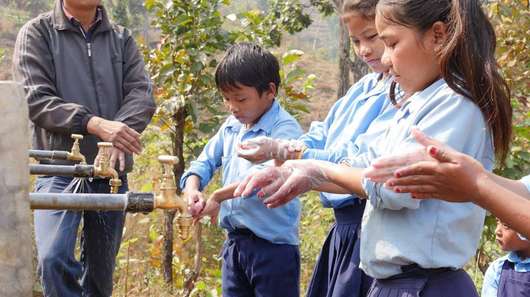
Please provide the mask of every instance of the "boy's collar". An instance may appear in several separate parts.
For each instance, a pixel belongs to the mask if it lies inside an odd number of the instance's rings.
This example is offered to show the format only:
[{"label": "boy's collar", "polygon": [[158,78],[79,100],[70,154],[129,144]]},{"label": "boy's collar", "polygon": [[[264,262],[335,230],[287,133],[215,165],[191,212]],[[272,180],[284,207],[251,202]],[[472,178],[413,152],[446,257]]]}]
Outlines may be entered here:
[{"label": "boy's collar", "polygon": [[519,256],[516,251],[511,251],[507,256],[507,260],[513,263],[518,264],[516,263],[521,263],[530,264],[530,258],[522,259]]},{"label": "boy's collar", "polygon": [[[272,130],[272,124],[276,118],[277,112],[278,114],[279,104],[275,98],[267,111],[261,116],[257,123],[252,126],[247,130],[250,131],[257,132],[261,130],[268,134],[270,134]],[[235,118],[236,117],[231,116],[231,120],[227,123],[227,127],[232,129],[238,131],[245,126]]]}]

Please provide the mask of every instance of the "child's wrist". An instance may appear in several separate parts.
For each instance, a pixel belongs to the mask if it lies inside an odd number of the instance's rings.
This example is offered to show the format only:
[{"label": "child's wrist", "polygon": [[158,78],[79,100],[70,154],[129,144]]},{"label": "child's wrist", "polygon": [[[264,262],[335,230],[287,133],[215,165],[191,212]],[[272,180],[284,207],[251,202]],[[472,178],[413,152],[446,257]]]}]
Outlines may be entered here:
[{"label": "child's wrist", "polygon": [[302,159],[304,154],[307,149],[308,149],[306,145],[304,144],[300,150],[300,151],[297,152],[295,156],[295,159]]},{"label": "child's wrist", "polygon": [[221,203],[222,201],[222,200],[217,191],[214,191],[210,196],[210,198],[208,198],[218,203]]},{"label": "child's wrist", "polygon": [[491,177],[491,173],[487,172],[488,171],[484,171],[479,173],[475,179],[474,183],[474,188],[475,188],[472,193],[471,198],[474,203],[482,206],[484,198],[486,195],[487,197],[487,193],[495,182]]}]

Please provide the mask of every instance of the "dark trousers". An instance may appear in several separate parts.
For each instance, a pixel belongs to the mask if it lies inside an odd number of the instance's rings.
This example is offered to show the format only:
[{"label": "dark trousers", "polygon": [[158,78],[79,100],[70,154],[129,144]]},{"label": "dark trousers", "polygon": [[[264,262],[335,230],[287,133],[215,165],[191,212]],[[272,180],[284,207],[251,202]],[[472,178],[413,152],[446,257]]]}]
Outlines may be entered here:
[{"label": "dark trousers", "polygon": [[403,273],[386,279],[375,280],[368,294],[368,297],[409,297],[413,296],[424,297],[479,297],[473,282],[467,273],[463,269],[453,270],[447,268],[429,269],[424,269],[415,264],[402,267]]},{"label": "dark trousers", "polygon": [[[34,221],[38,260],[38,269],[45,296],[52,297],[91,296],[89,297],[111,296],[113,284],[112,276],[115,265],[115,258],[119,250],[125,217],[125,213],[120,211],[97,212],[93,211],[37,210],[34,213]],[[39,177],[36,183],[36,192],[71,192],[72,178],[66,177]],[[108,180],[95,180],[91,182],[87,180],[80,185],[79,192],[90,193],[109,193]],[[78,262],[74,254],[80,220],[83,219],[83,229],[81,233],[81,256]],[[125,193],[127,189],[127,178],[122,178],[123,185],[119,188],[119,193]]]},{"label": "dark trousers", "polygon": [[222,287],[223,297],[299,297],[300,257],[298,246],[283,244],[274,244],[258,237],[248,230],[237,230],[239,231],[229,233],[228,238],[224,244],[222,254],[223,258],[222,271]]}]

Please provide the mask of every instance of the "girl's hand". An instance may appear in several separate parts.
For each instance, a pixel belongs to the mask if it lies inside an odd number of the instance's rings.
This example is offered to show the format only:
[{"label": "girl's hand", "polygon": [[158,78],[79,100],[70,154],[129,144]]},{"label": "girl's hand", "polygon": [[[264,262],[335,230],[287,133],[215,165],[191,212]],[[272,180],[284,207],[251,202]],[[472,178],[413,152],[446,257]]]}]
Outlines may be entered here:
[{"label": "girl's hand", "polygon": [[430,145],[434,145],[438,147],[445,147],[445,145],[427,136],[417,129],[412,129],[412,133],[421,146],[408,152],[398,155],[394,155],[381,157],[373,161],[370,167],[364,170],[363,175],[366,178],[374,182],[383,183],[394,176],[395,171],[403,167],[424,161],[434,161],[436,160],[432,157],[425,148]]},{"label": "girl's hand", "polygon": [[261,163],[273,159],[279,161],[283,161],[291,159],[298,159],[304,147],[303,143],[293,140],[279,140],[267,137],[261,136],[246,141],[238,145],[238,156],[246,159],[254,163]]},{"label": "girl's hand", "polygon": [[414,198],[423,199],[436,197],[451,202],[468,202],[474,200],[479,192],[478,184],[482,178],[487,178],[487,174],[480,162],[465,154],[460,153],[441,143],[427,136],[418,130],[413,128],[412,132],[417,142],[423,145],[422,152],[416,152],[400,156],[382,158],[375,161],[370,169],[365,172],[365,177],[380,182],[385,182],[385,186],[392,189],[396,192],[411,193]]},{"label": "girl's hand", "polygon": [[488,178],[488,174],[484,169],[481,163],[469,156],[458,152],[447,147],[427,146],[426,151],[437,161],[424,161],[399,169],[395,173],[395,177],[388,180],[384,185],[398,192],[403,192],[412,193],[413,198],[423,199],[436,197],[451,202],[471,202],[476,200],[480,192],[480,181]]},{"label": "girl's hand", "polygon": [[259,189],[257,195],[267,207],[274,208],[282,205],[292,200],[297,196],[320,186],[323,182],[327,181],[327,176],[319,165],[319,161],[297,160],[295,161],[287,161],[280,167],[269,167],[255,174],[249,176],[242,181],[234,192],[234,196],[240,196],[245,197],[250,195],[254,192]]}]

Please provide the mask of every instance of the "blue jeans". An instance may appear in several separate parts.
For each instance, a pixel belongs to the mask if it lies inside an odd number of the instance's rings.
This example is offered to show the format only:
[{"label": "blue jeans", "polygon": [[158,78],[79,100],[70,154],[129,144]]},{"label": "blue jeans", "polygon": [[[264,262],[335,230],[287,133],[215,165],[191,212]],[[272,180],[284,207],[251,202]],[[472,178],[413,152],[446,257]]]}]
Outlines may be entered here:
[{"label": "blue jeans", "polygon": [[[34,210],[34,222],[38,260],[38,269],[45,296],[50,297],[91,296],[89,297],[111,296],[113,285],[112,275],[115,267],[115,258],[119,250],[125,218],[125,213],[121,211],[79,211],[57,210]],[[36,192],[71,192],[70,187],[73,178],[67,177],[39,177],[36,182]],[[87,180],[82,186],[80,192],[89,193],[109,193],[108,180],[99,180],[95,179],[91,182]],[[74,252],[81,218],[83,219],[83,227],[80,243],[81,251],[80,262],[75,257]],[[123,185],[119,188],[119,193],[126,193],[128,186],[126,178],[122,178]]]}]

